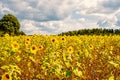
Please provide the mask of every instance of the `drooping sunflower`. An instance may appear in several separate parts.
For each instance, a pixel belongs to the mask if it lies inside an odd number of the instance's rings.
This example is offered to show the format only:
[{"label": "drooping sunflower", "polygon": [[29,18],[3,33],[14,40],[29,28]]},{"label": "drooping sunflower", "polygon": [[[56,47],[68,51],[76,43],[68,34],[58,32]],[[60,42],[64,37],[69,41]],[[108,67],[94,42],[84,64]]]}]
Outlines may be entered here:
[{"label": "drooping sunflower", "polygon": [[12,80],[12,76],[7,72],[2,75],[2,79],[0,80]]},{"label": "drooping sunflower", "polygon": [[70,55],[71,54],[74,52],[74,48],[71,46],[70,45],[67,49],[67,51]]},{"label": "drooping sunflower", "polygon": [[17,51],[19,49],[19,45],[15,40],[13,43],[12,41],[11,47],[12,45],[12,49],[13,51]]},{"label": "drooping sunflower", "polygon": [[36,45],[32,45],[30,48],[31,53],[36,54],[38,50],[37,46]]}]

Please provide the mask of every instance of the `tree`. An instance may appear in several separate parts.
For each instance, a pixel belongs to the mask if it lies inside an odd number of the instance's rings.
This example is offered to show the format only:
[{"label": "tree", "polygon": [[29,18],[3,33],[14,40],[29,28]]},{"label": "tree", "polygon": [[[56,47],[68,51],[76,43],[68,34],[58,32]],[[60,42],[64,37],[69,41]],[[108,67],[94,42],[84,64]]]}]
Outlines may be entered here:
[{"label": "tree", "polygon": [[0,30],[3,31],[5,32],[3,33],[7,33],[12,34],[14,31],[14,27],[12,23],[10,22],[1,22],[0,25]]},{"label": "tree", "polygon": [[11,14],[6,14],[8,15],[4,15],[2,19],[0,21],[0,31],[4,31],[4,33],[9,33],[11,35],[15,34],[13,35],[19,35],[20,31],[20,24],[18,20],[15,16]]},{"label": "tree", "polygon": [[105,29],[99,28],[101,29],[97,28],[93,29],[95,28],[91,29],[85,29],[72,31],[64,32],[61,34],[58,35],[71,35],[69,36],[76,35],[116,35],[114,34],[119,35],[120,35],[120,29],[114,29],[116,30],[112,29]]},{"label": "tree", "polygon": [[19,35],[27,35],[22,31],[21,32],[20,30]]}]

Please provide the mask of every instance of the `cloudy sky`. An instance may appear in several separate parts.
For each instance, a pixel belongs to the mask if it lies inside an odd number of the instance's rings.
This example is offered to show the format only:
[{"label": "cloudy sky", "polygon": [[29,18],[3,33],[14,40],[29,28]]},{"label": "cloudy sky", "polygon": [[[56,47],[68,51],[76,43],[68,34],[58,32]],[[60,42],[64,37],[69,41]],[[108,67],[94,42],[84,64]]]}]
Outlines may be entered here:
[{"label": "cloudy sky", "polygon": [[2,18],[2,16],[9,13],[12,14],[17,17],[20,22],[21,26],[21,30],[25,32],[27,34],[41,33],[42,34],[55,34],[67,31],[83,29],[100,28],[110,28],[115,29],[120,27],[120,0],[0,0],[0,18]]}]

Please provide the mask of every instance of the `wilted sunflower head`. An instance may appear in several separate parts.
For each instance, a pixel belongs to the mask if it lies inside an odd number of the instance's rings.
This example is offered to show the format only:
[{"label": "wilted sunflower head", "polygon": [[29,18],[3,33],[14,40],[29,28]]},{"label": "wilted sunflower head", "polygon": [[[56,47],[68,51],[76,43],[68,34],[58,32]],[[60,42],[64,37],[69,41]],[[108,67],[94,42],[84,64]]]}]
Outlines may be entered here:
[{"label": "wilted sunflower head", "polygon": [[12,80],[12,78],[10,74],[8,73],[4,73],[2,76],[2,80]]},{"label": "wilted sunflower head", "polygon": [[30,48],[31,53],[32,53],[36,54],[38,49],[36,45],[32,45]]}]

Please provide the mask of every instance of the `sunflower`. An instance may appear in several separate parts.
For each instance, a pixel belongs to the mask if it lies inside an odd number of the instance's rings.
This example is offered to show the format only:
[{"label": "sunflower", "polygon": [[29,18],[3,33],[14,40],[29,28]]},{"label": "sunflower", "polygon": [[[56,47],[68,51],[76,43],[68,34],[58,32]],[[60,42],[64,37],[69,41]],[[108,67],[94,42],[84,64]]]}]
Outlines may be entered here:
[{"label": "sunflower", "polygon": [[10,38],[9,34],[6,33],[4,36],[7,40],[8,39]]},{"label": "sunflower", "polygon": [[61,38],[61,42],[66,42],[66,39],[63,35]]},{"label": "sunflower", "polygon": [[41,45],[39,45],[38,48],[39,50],[43,50],[43,46]]},{"label": "sunflower", "polygon": [[53,37],[51,40],[52,43],[55,43],[56,41],[55,37],[54,39]]},{"label": "sunflower", "polygon": [[12,76],[7,72],[2,75],[2,79],[0,80],[12,80]]},{"label": "sunflower", "polygon": [[25,44],[26,46],[30,45],[30,41],[26,41]]},{"label": "sunflower", "polygon": [[11,47],[12,45],[12,50],[15,51],[19,49],[19,44],[16,42],[12,42]]},{"label": "sunflower", "polygon": [[94,49],[94,46],[90,44],[89,47],[89,49],[92,49],[90,50]]},{"label": "sunflower", "polygon": [[70,55],[71,54],[74,52],[74,48],[71,46],[70,45],[67,49],[67,51]]},{"label": "sunflower", "polygon": [[51,39],[51,43],[55,44],[59,43],[58,42],[57,38],[53,37]]},{"label": "sunflower", "polygon": [[32,53],[36,54],[38,49],[36,45],[32,45],[30,48],[31,53]]},{"label": "sunflower", "polygon": [[24,41],[28,41],[32,40],[28,37],[24,39],[26,40]]}]

